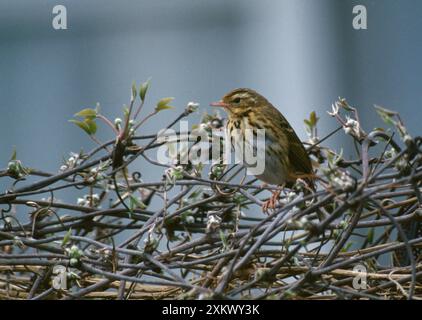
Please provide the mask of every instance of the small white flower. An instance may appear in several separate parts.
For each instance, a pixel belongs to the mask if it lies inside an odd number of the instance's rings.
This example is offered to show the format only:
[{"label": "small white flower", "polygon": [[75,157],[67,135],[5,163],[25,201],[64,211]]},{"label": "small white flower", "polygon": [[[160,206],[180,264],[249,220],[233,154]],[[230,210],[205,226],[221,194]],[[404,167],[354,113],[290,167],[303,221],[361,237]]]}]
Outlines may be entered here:
[{"label": "small white flower", "polygon": [[86,206],[86,200],[83,198],[77,198],[77,205],[82,206]]},{"label": "small white flower", "polygon": [[390,148],[392,149],[386,151],[385,153],[385,157],[389,159],[390,159],[396,156],[397,154],[396,150],[394,148]]},{"label": "small white flower", "polygon": [[300,223],[304,226],[308,223],[308,219],[304,216],[300,219]]},{"label": "small white flower", "polygon": [[280,199],[280,203],[283,204],[287,204],[293,201],[297,196],[297,194],[293,192],[289,192],[284,198]]},{"label": "small white flower", "polygon": [[342,172],[340,176],[334,177],[332,180],[332,184],[335,188],[339,188],[345,191],[352,189],[354,189],[353,188],[355,184],[354,180],[345,172]]},{"label": "small white flower", "polygon": [[400,157],[395,163],[394,165],[396,169],[400,171],[405,170],[408,166],[408,164],[405,158],[404,157]]},{"label": "small white flower", "polygon": [[344,128],[343,128],[346,134],[350,134],[356,136],[356,137],[360,137],[361,129],[360,131],[360,126],[359,122],[353,119],[349,118],[348,117],[345,125]]},{"label": "small white flower", "polygon": [[338,102],[334,103],[336,104],[332,104],[332,112],[326,112],[331,116],[336,116],[338,114],[339,110]]},{"label": "small white flower", "polygon": [[408,134],[405,134],[403,138],[403,142],[407,145],[410,145],[413,141],[412,137]]},{"label": "small white flower", "polygon": [[69,158],[64,162],[66,163],[62,165],[59,170],[61,172],[63,172],[69,169],[71,169],[78,165],[81,162],[80,155],[76,153],[72,152],[69,153]]},{"label": "small white flower", "polygon": [[87,180],[88,183],[94,183],[95,181],[95,177],[89,177]]},{"label": "small white flower", "polygon": [[206,232],[210,232],[214,231],[219,228],[222,220],[221,217],[218,216],[214,214],[210,214],[208,217],[206,230],[208,231]]},{"label": "small white flower", "polygon": [[195,220],[193,216],[187,216],[185,220],[186,223],[188,224],[192,224],[196,221]]},{"label": "small white flower", "polygon": [[189,102],[187,105],[187,106],[186,110],[190,113],[197,111],[198,107],[199,107],[199,103],[193,102]]},{"label": "small white flower", "polygon": [[312,145],[314,145],[318,143],[319,142],[319,138],[317,137],[310,137],[308,140],[308,142]]},{"label": "small white flower", "polygon": [[114,123],[117,127],[119,125],[122,123],[122,119],[120,118],[115,118]]},{"label": "small white flower", "polygon": [[77,198],[77,205],[83,206],[86,207],[90,207],[91,205],[95,207],[97,207],[98,206],[100,202],[100,198],[98,194],[93,194],[92,197],[90,195],[86,195],[82,198]]}]

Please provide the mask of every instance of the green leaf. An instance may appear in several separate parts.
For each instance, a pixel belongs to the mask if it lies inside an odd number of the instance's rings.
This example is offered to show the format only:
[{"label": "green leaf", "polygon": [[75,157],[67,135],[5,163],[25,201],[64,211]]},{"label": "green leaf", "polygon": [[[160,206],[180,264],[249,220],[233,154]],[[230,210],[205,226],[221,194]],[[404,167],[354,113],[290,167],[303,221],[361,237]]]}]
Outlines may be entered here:
[{"label": "green leaf", "polygon": [[95,134],[97,130],[97,126],[95,121],[89,118],[86,118],[84,121],[87,125],[89,129],[91,135],[94,135]]},{"label": "green leaf", "polygon": [[386,124],[390,125],[394,125],[396,124],[394,120],[391,118],[397,115],[397,112],[381,107],[377,105],[374,105],[376,111],[381,118]]},{"label": "green leaf", "polygon": [[350,242],[346,244],[341,250],[341,252],[348,252],[351,247],[353,244],[353,242]]},{"label": "green leaf", "polygon": [[72,119],[68,121],[72,123],[73,123],[79,127],[83,130],[88,134],[90,134],[90,130],[88,126],[85,122],[77,120]]},{"label": "green leaf", "polygon": [[133,209],[137,208],[144,209],[146,208],[146,205],[136,197],[132,195],[130,195],[130,208],[133,213]]},{"label": "green leaf", "polygon": [[220,228],[219,235],[221,240],[223,244],[223,247],[226,248],[228,247],[228,244],[227,239],[223,231]]},{"label": "green leaf", "polygon": [[72,228],[70,228],[65,235],[62,241],[62,247],[63,247],[69,242],[71,234],[72,234]]},{"label": "green leaf", "polygon": [[123,111],[125,118],[127,118],[129,114],[129,107],[128,109],[127,105],[124,104],[123,107]]},{"label": "green leaf", "polygon": [[353,111],[353,110],[349,105],[346,99],[344,98],[339,98],[338,102],[341,107],[348,111]]},{"label": "green leaf", "polygon": [[398,114],[398,112],[387,109],[378,105],[374,105],[374,106],[376,110],[385,114],[389,116],[394,116]]},{"label": "green leaf", "polygon": [[371,228],[368,233],[367,238],[368,243],[371,244],[373,243],[374,235],[374,228]]},{"label": "green leaf", "polygon": [[310,115],[310,122],[312,126],[315,126],[317,123],[319,119],[319,117],[317,117],[315,111],[312,111]]},{"label": "green leaf", "polygon": [[131,87],[132,93],[132,100],[136,100],[135,99],[137,95],[136,83],[134,81],[132,84],[132,89]]},{"label": "green leaf", "polygon": [[139,91],[139,94],[142,101],[144,101],[145,97],[150,85],[150,79],[148,79],[148,80],[141,84]]},{"label": "green leaf", "polygon": [[378,112],[377,110],[377,112],[381,118],[386,124],[394,126],[395,124],[392,118],[388,115],[381,112]]},{"label": "green leaf", "polygon": [[156,106],[155,111],[158,112],[166,109],[170,109],[173,108],[172,106],[168,105],[170,102],[174,100],[174,98],[172,97],[166,97],[168,98],[163,98],[160,100],[158,102]]},{"label": "green leaf", "polygon": [[84,109],[75,114],[75,116],[83,117],[93,119],[97,117],[97,110],[95,109],[87,108],[85,109]]},{"label": "green leaf", "polygon": [[14,146],[11,157],[9,161],[13,161],[17,159],[17,152],[15,147]]},{"label": "green leaf", "polygon": [[87,118],[83,121],[76,120],[72,119],[68,121],[72,123],[73,123],[79,127],[83,130],[89,135],[92,135],[96,133],[96,129],[97,129],[95,121],[89,118]]},{"label": "green leaf", "polygon": [[167,105],[163,105],[161,106],[157,106],[155,109],[157,112],[168,109],[172,109],[173,107],[174,106]]}]

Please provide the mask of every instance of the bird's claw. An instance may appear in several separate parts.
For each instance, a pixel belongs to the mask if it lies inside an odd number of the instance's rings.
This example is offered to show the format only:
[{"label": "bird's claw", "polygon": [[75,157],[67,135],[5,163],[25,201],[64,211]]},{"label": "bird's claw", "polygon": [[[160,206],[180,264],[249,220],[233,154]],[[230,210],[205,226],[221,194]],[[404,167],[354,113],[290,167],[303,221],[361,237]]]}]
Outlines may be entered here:
[{"label": "bird's claw", "polygon": [[264,213],[268,213],[269,209],[275,209],[278,199],[279,196],[281,192],[281,190],[276,190],[278,191],[273,192],[272,196],[268,200],[264,202],[262,206],[262,210]]}]

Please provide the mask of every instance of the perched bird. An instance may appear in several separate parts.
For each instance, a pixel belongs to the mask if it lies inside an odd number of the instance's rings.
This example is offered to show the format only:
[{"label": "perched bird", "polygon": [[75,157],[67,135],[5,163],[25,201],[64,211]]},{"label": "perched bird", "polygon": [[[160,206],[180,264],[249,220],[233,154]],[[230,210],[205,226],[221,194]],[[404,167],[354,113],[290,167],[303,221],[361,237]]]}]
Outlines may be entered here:
[{"label": "perched bird", "polygon": [[[227,132],[231,139],[239,141],[239,138],[246,143],[245,136],[245,129],[265,129],[265,146],[263,152],[265,152],[265,165],[263,173],[255,176],[266,184],[278,185],[282,187],[275,192],[272,197],[263,204],[263,211],[266,212],[270,208],[274,209],[278,198],[283,187],[291,187],[299,177],[308,183],[309,188],[314,189],[313,177],[314,177],[311,161],[303,145],[294,130],[282,114],[264,97],[253,90],[244,88],[239,88],[228,93],[218,102],[211,103],[212,106],[223,107],[228,114]],[[261,150],[256,150],[259,156]]]}]

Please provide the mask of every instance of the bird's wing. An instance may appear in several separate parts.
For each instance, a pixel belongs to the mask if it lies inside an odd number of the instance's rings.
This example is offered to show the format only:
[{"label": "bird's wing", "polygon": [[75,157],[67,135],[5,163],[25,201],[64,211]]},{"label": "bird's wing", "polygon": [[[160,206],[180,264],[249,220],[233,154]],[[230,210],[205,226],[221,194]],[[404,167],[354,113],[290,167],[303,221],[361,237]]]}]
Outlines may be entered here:
[{"label": "bird's wing", "polygon": [[297,141],[296,140],[292,142],[293,138],[291,141],[289,148],[289,157],[290,163],[295,169],[300,175],[300,173],[307,174],[311,174],[312,172],[312,165],[308,155],[302,144],[300,140],[296,137]]},{"label": "bird's wing", "polygon": [[280,112],[279,115],[281,117],[280,124],[287,139],[288,143],[288,156],[290,164],[295,170],[296,174],[312,174],[312,165],[309,156],[306,151],[301,141],[291,126],[285,118]]}]

